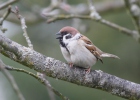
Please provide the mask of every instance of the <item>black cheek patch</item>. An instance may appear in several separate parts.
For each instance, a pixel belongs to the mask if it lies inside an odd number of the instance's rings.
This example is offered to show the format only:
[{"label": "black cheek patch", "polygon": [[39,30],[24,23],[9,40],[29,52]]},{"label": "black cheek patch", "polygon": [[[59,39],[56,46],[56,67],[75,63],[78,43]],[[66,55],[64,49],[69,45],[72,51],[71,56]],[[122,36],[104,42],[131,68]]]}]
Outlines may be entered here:
[{"label": "black cheek patch", "polygon": [[68,39],[72,37],[73,36],[70,35],[66,36],[66,39]]},{"label": "black cheek patch", "polygon": [[62,39],[59,39],[60,45],[63,47],[65,47],[65,44]]},{"label": "black cheek patch", "polygon": [[69,51],[62,39],[59,39],[59,40],[61,47],[65,48],[68,52],[69,52]]}]

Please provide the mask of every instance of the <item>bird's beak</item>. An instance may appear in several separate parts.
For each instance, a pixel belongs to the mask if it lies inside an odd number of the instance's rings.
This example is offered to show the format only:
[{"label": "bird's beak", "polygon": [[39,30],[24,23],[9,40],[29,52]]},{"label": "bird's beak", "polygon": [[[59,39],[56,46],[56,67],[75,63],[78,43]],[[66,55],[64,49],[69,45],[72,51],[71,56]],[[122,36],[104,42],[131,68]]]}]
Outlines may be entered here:
[{"label": "bird's beak", "polygon": [[55,34],[59,36],[55,39],[61,39],[62,37],[61,33],[59,32]]},{"label": "bird's beak", "polygon": [[57,35],[61,35],[61,33],[59,32],[57,33],[55,34]]}]

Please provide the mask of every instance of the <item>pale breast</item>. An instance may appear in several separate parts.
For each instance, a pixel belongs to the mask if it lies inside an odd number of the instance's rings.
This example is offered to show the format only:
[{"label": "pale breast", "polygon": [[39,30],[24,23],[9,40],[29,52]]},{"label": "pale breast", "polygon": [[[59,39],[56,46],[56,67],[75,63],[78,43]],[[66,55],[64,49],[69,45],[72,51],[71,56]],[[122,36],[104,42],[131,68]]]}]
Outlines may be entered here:
[{"label": "pale breast", "polygon": [[95,56],[84,46],[84,42],[81,40],[75,40],[71,42],[70,42],[67,47],[68,47],[69,51],[71,55],[71,60],[73,64],[81,67],[87,68],[91,67],[95,64],[97,60]]},{"label": "pale breast", "polygon": [[63,55],[63,56],[68,63],[71,63],[72,62],[70,56],[69,52],[66,50],[66,48],[60,46],[61,51]]}]

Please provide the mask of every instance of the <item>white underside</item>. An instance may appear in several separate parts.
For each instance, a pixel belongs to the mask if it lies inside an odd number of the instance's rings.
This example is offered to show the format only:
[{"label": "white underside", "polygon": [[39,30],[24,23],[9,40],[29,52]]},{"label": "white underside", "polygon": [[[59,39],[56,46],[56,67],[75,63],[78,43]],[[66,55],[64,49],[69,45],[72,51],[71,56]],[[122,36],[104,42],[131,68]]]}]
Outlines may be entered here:
[{"label": "white underside", "polygon": [[87,68],[91,67],[95,64],[97,60],[95,56],[84,46],[84,41],[82,40],[72,40],[74,41],[70,41],[67,46],[68,50],[69,50],[70,54],[67,52],[65,48],[61,47],[61,50],[64,57],[67,61],[67,62],[71,63],[70,62],[77,66]]},{"label": "white underside", "polygon": [[72,63],[70,56],[70,55],[67,50],[63,47],[60,46],[61,51],[65,59],[68,63]]}]

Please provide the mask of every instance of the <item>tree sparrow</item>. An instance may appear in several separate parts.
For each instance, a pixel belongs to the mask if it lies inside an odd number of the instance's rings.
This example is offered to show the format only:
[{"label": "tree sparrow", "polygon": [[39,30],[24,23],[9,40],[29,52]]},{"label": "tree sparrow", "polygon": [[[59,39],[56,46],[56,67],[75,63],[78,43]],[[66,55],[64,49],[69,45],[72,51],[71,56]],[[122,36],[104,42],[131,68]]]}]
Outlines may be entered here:
[{"label": "tree sparrow", "polygon": [[59,36],[55,39],[59,39],[60,45],[61,50],[63,55],[66,60],[70,65],[71,68],[73,65],[73,64],[78,66],[81,67],[86,68],[86,73],[89,73],[92,66],[99,60],[103,63],[102,58],[103,57],[119,58],[118,56],[112,54],[106,53],[102,51],[98,48],[85,36],[81,34],[80,33],[78,30],[72,27],[68,26],[65,27],[64,27],[57,33],[55,33]]}]

